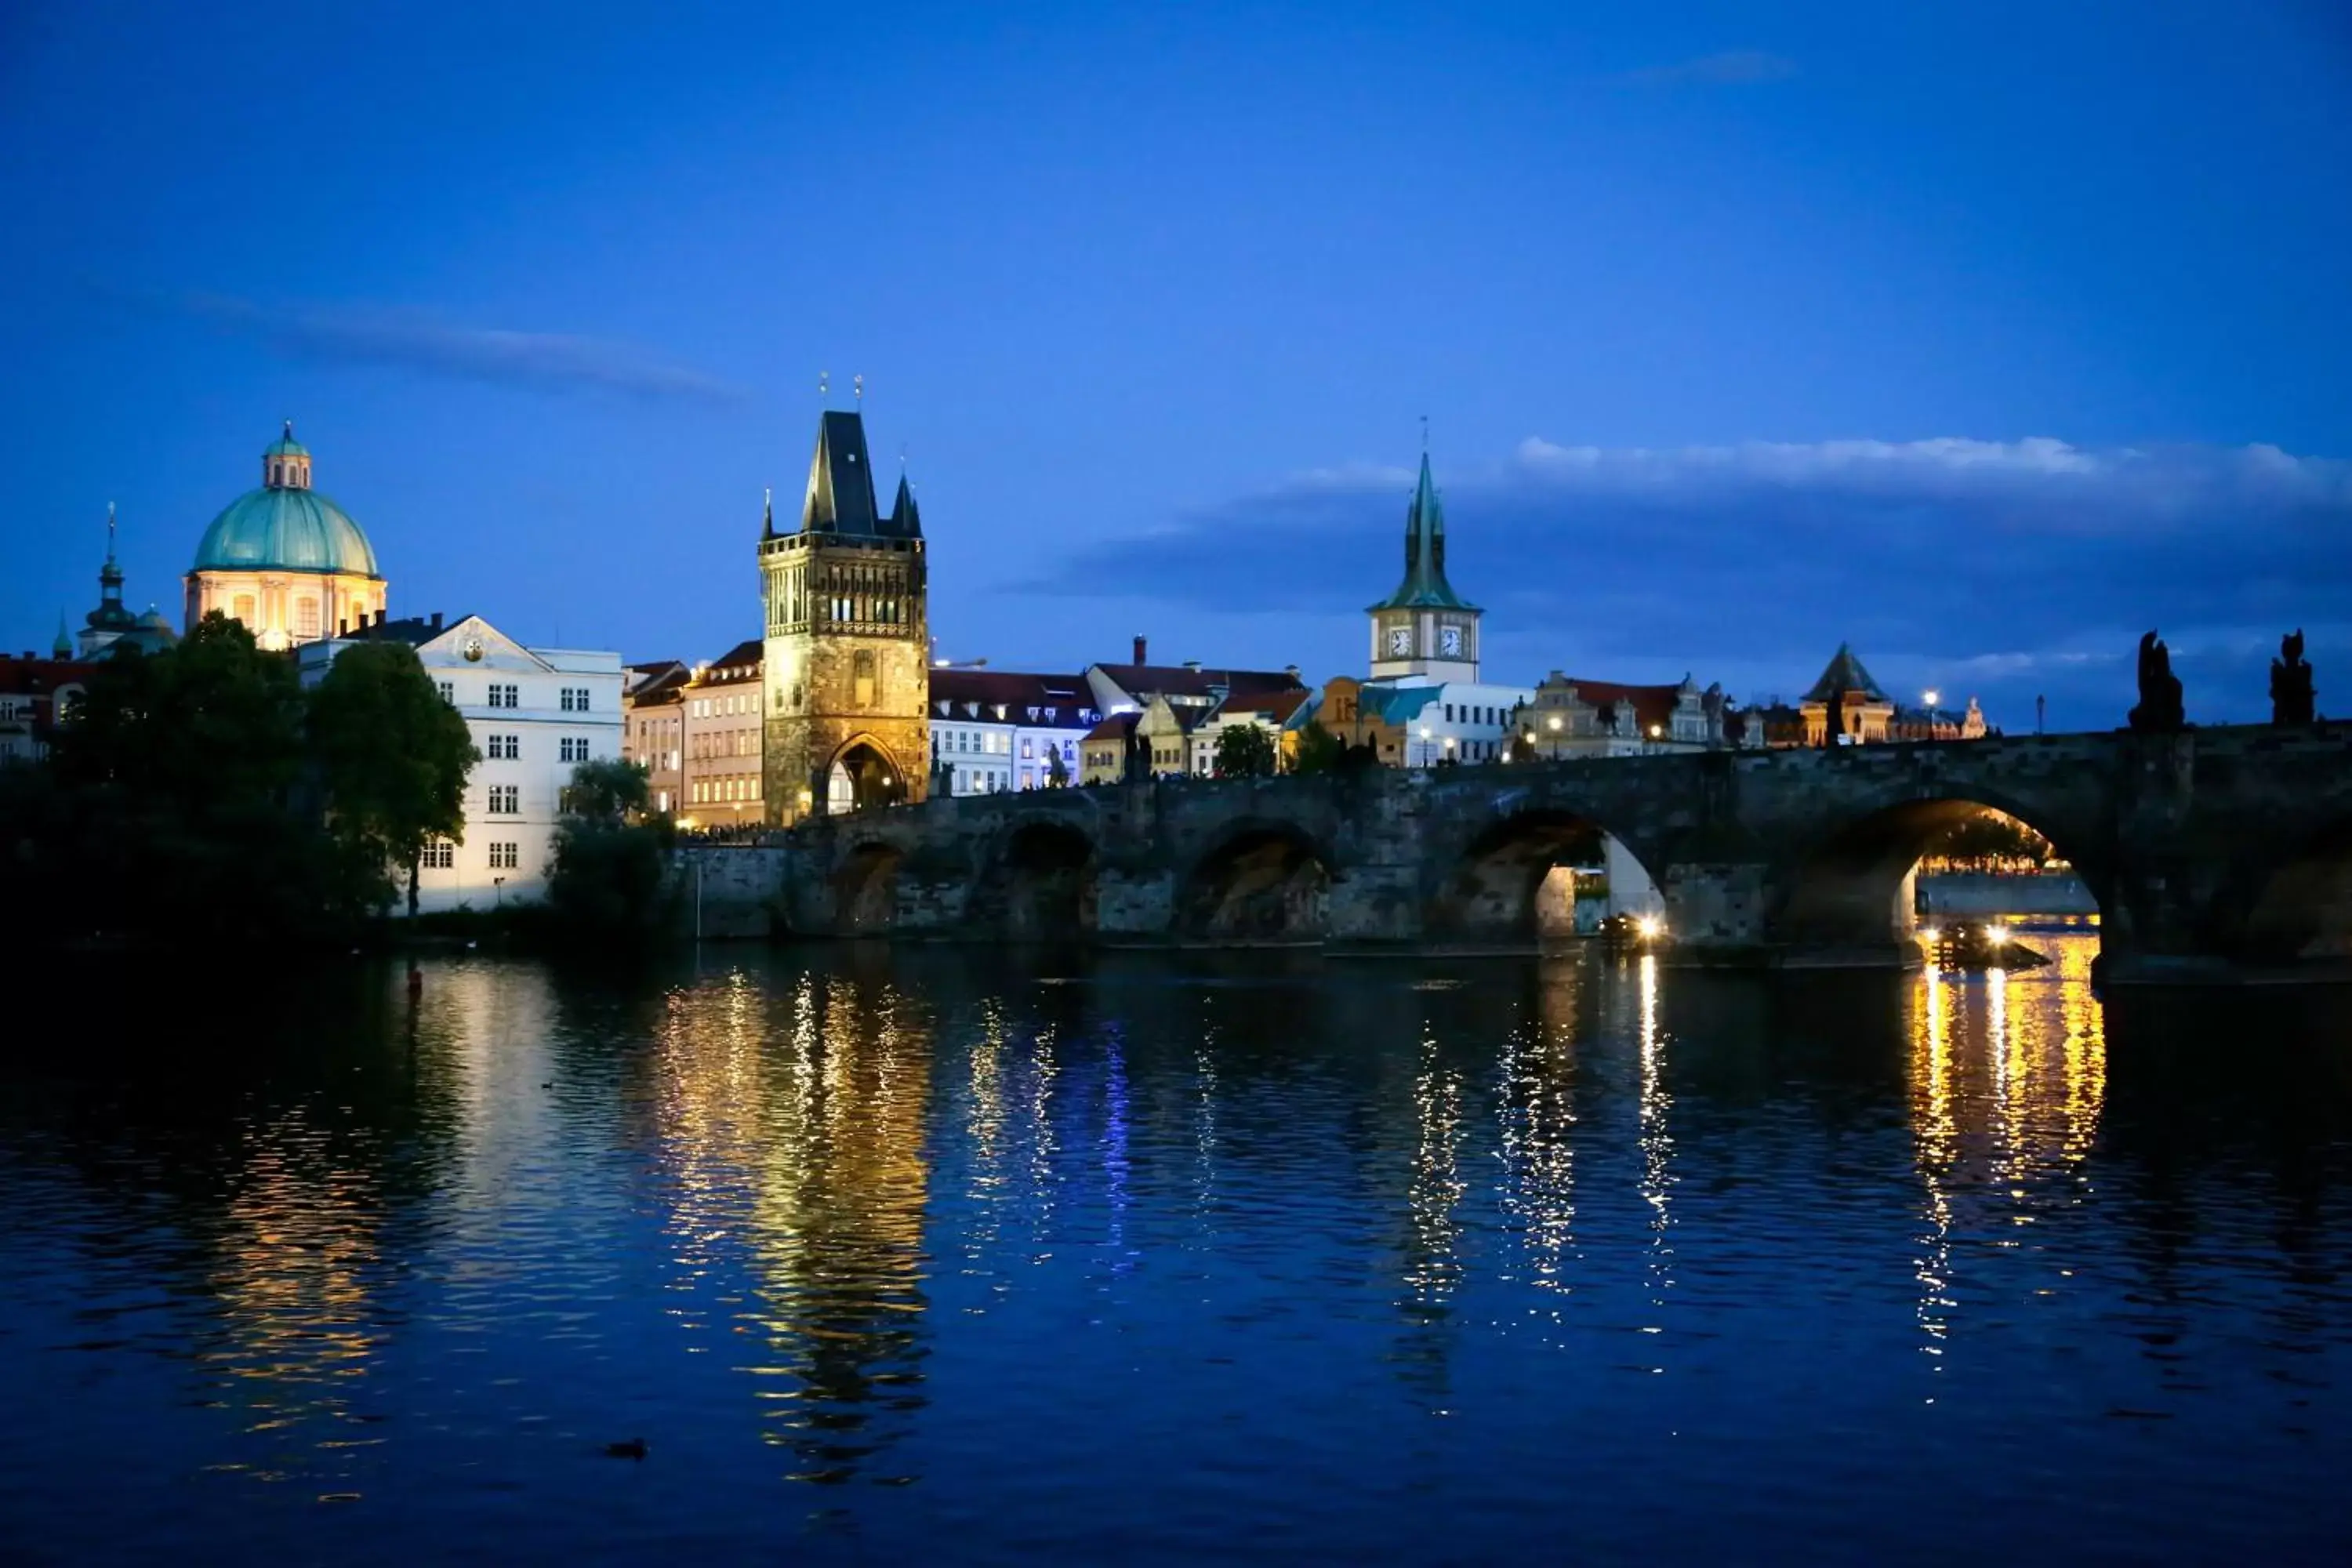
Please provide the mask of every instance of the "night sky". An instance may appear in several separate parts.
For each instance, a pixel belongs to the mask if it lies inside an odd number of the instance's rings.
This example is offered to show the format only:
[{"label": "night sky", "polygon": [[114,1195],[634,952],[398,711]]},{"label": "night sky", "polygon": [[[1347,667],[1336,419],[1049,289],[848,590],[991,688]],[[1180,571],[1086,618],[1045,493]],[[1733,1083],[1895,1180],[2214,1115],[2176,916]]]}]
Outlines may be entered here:
[{"label": "night sky", "polygon": [[1140,631],[1159,658],[1361,673],[1364,605],[1391,588],[1423,415],[1447,502],[1455,585],[1487,609],[1488,676],[1720,680],[1739,698],[1798,693],[1846,638],[1897,695],[1979,693],[1997,725],[2108,726],[2129,706],[2133,640],[2160,626],[2198,721],[2266,716],[2262,668],[2283,629],[2309,630],[2323,711],[2352,713],[2352,25],[2332,0],[2221,6],[401,6],[366,19],[309,7],[18,2],[0,8],[0,489],[7,506],[0,646],[38,647],[93,602],[108,501],[121,504],[130,599],[170,612],[205,523],[259,476],[258,451],[290,415],[328,492],[371,532],[399,612],[478,612],[527,640],[707,658],[758,629],[755,543],[763,485],[796,515],[818,408],[817,373],[868,378],[868,432],[887,478],[904,448],[932,543],[932,624],[943,655],[1045,669],[1121,657]]}]

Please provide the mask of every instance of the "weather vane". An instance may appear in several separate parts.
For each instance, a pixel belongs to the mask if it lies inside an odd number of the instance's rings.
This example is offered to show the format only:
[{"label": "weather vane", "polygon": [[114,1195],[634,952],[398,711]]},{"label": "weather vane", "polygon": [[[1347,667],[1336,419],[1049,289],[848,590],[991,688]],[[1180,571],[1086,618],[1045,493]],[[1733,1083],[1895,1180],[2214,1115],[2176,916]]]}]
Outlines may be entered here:
[{"label": "weather vane", "polygon": [[854,398],[862,408],[863,385],[864,378],[861,373],[853,375]]},{"label": "weather vane", "polygon": [[821,369],[819,375],[819,391],[821,402],[829,395],[829,372]]}]

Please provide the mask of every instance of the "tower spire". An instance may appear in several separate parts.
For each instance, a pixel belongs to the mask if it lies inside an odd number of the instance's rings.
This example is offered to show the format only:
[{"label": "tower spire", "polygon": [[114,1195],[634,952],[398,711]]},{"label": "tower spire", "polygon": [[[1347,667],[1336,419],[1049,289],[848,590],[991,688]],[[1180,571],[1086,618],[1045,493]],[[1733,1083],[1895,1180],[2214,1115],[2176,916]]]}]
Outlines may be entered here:
[{"label": "tower spire", "polygon": [[772,503],[772,487],[763,487],[763,515],[762,540],[772,539],[775,537]]}]

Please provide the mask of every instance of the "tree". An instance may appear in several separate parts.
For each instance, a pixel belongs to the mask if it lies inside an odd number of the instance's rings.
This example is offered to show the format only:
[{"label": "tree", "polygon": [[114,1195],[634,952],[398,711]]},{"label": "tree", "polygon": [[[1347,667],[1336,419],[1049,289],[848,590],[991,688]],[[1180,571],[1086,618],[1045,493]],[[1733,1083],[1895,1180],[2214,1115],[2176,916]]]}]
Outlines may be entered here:
[{"label": "tree", "polygon": [[2025,862],[2040,867],[2047,864],[2054,850],[2048,840],[2021,822],[2000,812],[1985,809],[1952,825],[1931,839],[1925,852],[1927,857],[1989,868]]},{"label": "tree", "polygon": [[1514,763],[1531,763],[1538,761],[1538,752],[1531,732],[1522,730],[1513,735],[1504,754],[1507,761]]},{"label": "tree", "polygon": [[1269,776],[1276,771],[1276,748],[1272,733],[1256,723],[1227,724],[1219,734],[1215,750],[1215,771],[1218,777],[1231,778]]},{"label": "tree", "polygon": [[604,942],[653,935],[667,921],[672,901],[666,889],[667,857],[674,837],[667,816],[638,822],[650,797],[646,772],[632,763],[609,760],[579,763],[563,793],[563,816],[556,832],[549,892],[550,907],[576,937]]},{"label": "tree", "polygon": [[1348,749],[1344,741],[1317,720],[1311,720],[1300,728],[1294,773],[1304,774],[1338,771],[1345,765]]},{"label": "tree", "polygon": [[308,734],[325,793],[330,832],[358,861],[405,870],[409,913],[418,910],[418,865],[429,839],[462,837],[465,779],[479,757],[464,720],[440,696],[412,647],[403,643],[370,641],[346,647],[310,695]]},{"label": "tree", "polygon": [[1050,740],[1046,742],[1047,757],[1046,780],[1049,788],[1066,788],[1070,783],[1069,771],[1059,745]]}]

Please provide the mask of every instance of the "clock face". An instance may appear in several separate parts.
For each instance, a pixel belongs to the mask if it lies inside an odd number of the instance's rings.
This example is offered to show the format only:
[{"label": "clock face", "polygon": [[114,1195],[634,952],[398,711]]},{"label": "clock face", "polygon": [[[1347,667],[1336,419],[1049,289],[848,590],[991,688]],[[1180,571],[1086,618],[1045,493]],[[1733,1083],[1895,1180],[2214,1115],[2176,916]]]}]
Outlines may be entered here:
[{"label": "clock face", "polygon": [[463,656],[468,662],[478,662],[483,658],[485,650],[483,641],[478,637],[469,637],[465,642],[462,648]]},{"label": "clock face", "polygon": [[1399,626],[1390,628],[1387,634],[1387,646],[1390,655],[1402,657],[1410,653],[1412,643],[1411,627]]},{"label": "clock face", "polygon": [[1448,626],[1442,628],[1439,635],[1441,652],[1450,656],[1459,656],[1463,650],[1464,633],[1459,626]]}]

